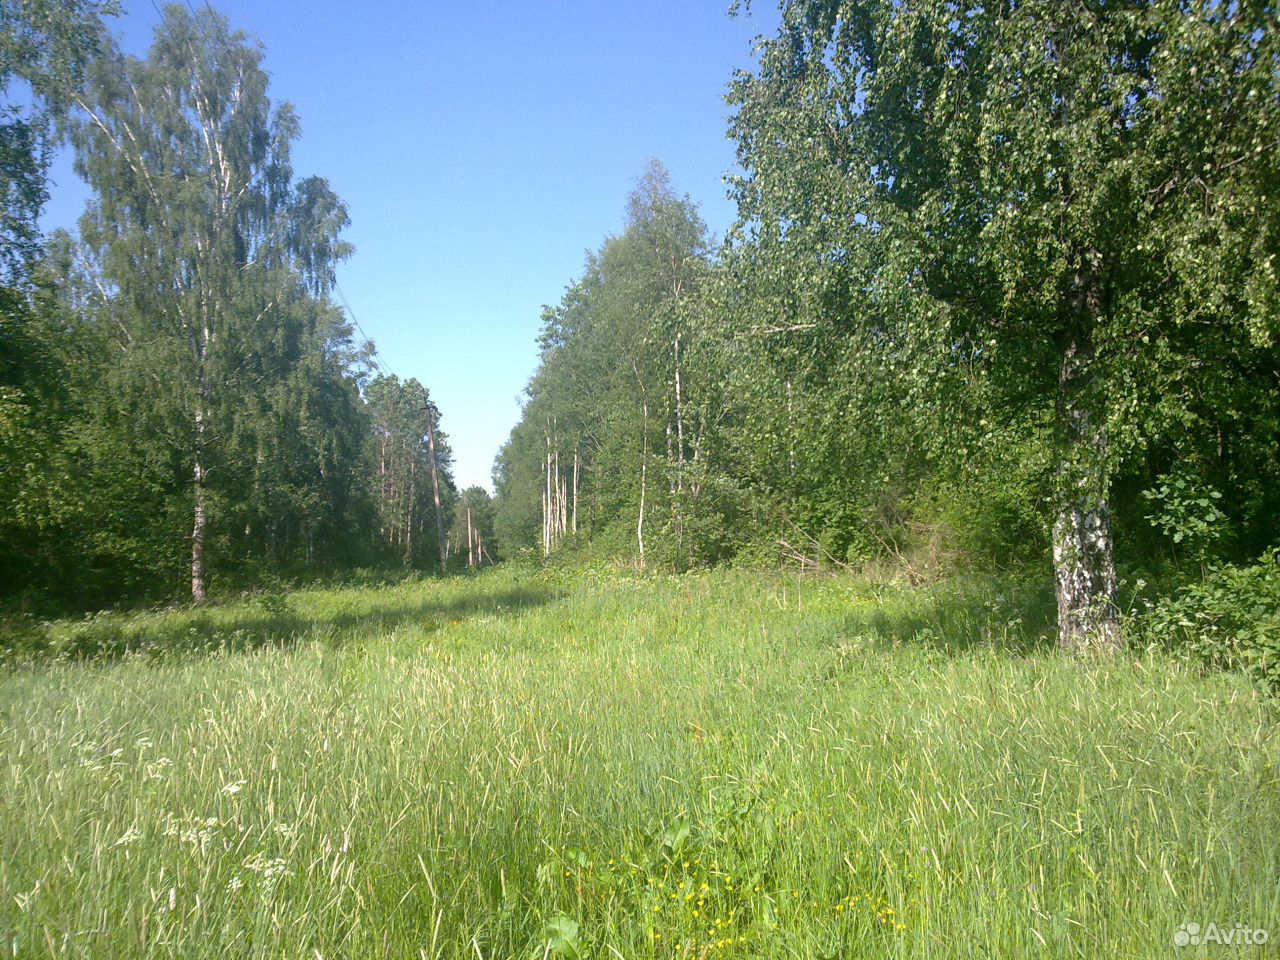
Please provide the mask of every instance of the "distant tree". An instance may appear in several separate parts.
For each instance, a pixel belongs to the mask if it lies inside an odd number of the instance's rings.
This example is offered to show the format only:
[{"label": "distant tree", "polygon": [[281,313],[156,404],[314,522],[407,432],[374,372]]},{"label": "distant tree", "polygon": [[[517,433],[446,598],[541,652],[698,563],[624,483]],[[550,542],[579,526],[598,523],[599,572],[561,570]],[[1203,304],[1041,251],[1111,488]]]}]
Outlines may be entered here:
[{"label": "distant tree", "polygon": [[587,529],[630,540],[637,561],[647,563],[656,530],[665,531],[663,557],[676,563],[691,460],[695,457],[700,435],[688,418],[687,376],[683,372],[682,350],[687,349],[688,304],[708,271],[706,229],[690,199],[677,195],[662,164],[652,161],[627,201],[626,229],[589,256],[584,273],[555,307],[544,308],[540,366],[529,383],[523,416],[498,458],[494,476],[498,496],[496,532],[504,553],[538,543],[547,554],[566,537]]},{"label": "distant tree", "polygon": [[487,490],[476,485],[463,490],[456,498],[448,542],[451,563],[471,568],[495,563],[494,528],[494,503]]},{"label": "distant tree", "polygon": [[406,566],[419,564],[431,567],[444,566],[449,519],[453,514],[456,495],[451,473],[451,457],[446,436],[439,428],[440,414],[426,389],[414,378],[402,382],[397,376],[379,375],[369,383],[364,393],[372,425],[366,455],[371,498],[376,508],[380,542]]}]

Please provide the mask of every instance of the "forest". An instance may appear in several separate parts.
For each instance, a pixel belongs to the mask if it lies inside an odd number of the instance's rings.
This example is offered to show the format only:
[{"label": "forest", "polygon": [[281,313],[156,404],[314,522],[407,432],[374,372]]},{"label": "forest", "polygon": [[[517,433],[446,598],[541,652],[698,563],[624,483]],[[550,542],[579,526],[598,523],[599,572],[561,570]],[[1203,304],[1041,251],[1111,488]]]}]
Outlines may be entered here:
[{"label": "forest", "polygon": [[[758,69],[731,77],[727,97],[740,171],[730,182],[739,217],[726,237],[714,238],[658,159],[638,176],[621,233],[606,237],[542,322],[541,359],[526,389],[522,417],[494,462],[495,495],[453,484],[449,440],[427,386],[391,375],[335,297],[335,267],[350,254],[347,207],[321,176],[295,178],[289,158],[299,121],[269,90],[262,51],[211,9],[168,8],[146,59],[123,56],[102,21],[112,4],[39,0],[5,12],[4,233],[0,424],[0,575],[10,607],[41,612],[143,602],[363,569],[447,570],[528,554],[676,571],[716,565],[857,570],[888,565],[920,580],[954,569],[1021,569],[1055,584],[1059,641],[1067,647],[1121,647],[1129,611],[1144,610],[1148,625],[1275,680],[1280,439],[1280,126],[1273,5],[1263,3],[980,6],[784,3],[779,34],[759,40]],[[65,142],[93,195],[75,236],[37,230],[51,150]]]},{"label": "forest", "polygon": [[[448,436],[426,386],[388,374],[369,343],[359,340],[334,294],[335,266],[353,251],[342,238],[348,210],[323,177],[295,178],[289,155],[300,128],[291,107],[270,97],[262,50],[210,9],[168,8],[145,60],[122,55],[101,21],[112,5],[51,0],[8,6],[3,16],[3,85],[16,93],[5,109],[0,187],[5,198],[0,327],[0,583],[20,610],[82,609],[187,596],[201,602],[219,580],[224,590],[361,568],[455,569],[491,556],[474,547],[490,516],[487,492],[455,488]],[[51,151],[61,142],[73,145],[76,171],[93,189],[76,237],[63,231],[41,238],[37,223]],[[471,540],[465,534],[468,512],[475,514]]]},{"label": "forest", "polygon": [[[723,78],[733,221],[719,236],[661,159],[642,160],[614,223],[541,316],[535,364],[486,487],[463,484],[463,412],[440,409],[440,378],[399,376],[359,324],[337,277],[354,255],[351,209],[325,176],[295,173],[302,119],[275,88],[269,51],[207,3],[160,8],[146,54],[127,54],[116,0],[19,0],[0,9],[0,957],[620,960],[1097,957],[1207,956],[1216,944],[1261,957],[1280,937],[1280,58],[1277,0],[782,0],[748,67]],[[69,156],[89,195],[75,229],[43,229],[57,158]],[[460,84],[472,83],[501,45],[466,21]],[[478,332],[454,322],[431,347],[448,354]],[[484,264],[485,282],[504,283],[514,264]],[[430,191],[487,190],[427,176]]]},{"label": "forest", "polygon": [[761,45],[759,71],[734,76],[727,96],[741,173],[732,182],[739,220],[718,244],[656,160],[629,197],[625,230],[604,240],[559,304],[544,311],[541,362],[527,389],[527,405],[495,467],[498,541],[675,570],[736,563],[821,569],[890,566],[920,580],[948,570],[1020,569],[1055,585],[1058,641],[1068,648],[1116,649],[1131,635],[1183,643],[1277,681],[1280,522],[1280,203],[1280,35],[1273,3],[836,4],[785,2],[782,30]]}]

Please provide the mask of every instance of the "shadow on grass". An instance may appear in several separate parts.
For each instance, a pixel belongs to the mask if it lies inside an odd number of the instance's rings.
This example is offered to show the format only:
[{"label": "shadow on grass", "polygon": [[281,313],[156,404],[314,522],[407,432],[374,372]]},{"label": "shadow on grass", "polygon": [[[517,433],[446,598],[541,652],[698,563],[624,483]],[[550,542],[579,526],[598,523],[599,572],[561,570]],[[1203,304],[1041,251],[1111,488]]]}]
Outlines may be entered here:
[{"label": "shadow on grass", "polygon": [[[369,593],[353,592],[339,612],[309,615],[306,606],[308,594],[268,594],[233,607],[189,608],[122,619],[115,615],[91,615],[79,621],[39,625],[5,639],[0,650],[0,663],[11,665],[46,662],[101,662],[135,657],[157,662],[193,656],[264,649],[290,649],[302,643],[319,642],[336,648],[358,643],[364,637],[411,624],[427,632],[471,616],[513,617],[558,598],[561,592],[542,582],[495,590],[478,589],[447,600],[415,597],[368,603]],[[336,602],[327,597],[325,606]]]},{"label": "shadow on grass", "polygon": [[844,616],[837,635],[842,642],[854,641],[888,647],[911,646],[942,655],[959,655],[981,647],[1021,656],[1043,653],[1056,644],[1056,606],[1052,585],[1038,578],[1002,579],[952,580],[922,588],[886,593],[880,603]]}]

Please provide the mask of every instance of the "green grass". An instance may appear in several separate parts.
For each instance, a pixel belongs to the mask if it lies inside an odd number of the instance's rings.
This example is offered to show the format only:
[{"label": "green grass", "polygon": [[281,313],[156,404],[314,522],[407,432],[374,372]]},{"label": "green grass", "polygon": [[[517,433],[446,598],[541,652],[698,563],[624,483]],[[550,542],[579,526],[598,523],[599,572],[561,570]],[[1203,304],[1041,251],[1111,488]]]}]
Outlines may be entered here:
[{"label": "green grass", "polygon": [[502,569],[480,577],[371,589],[301,591],[212,607],[46,624],[39,636],[58,656],[31,658],[31,643],[13,644],[0,687],[0,956],[342,958],[1168,956],[1181,923],[1249,924],[1280,940],[1280,751],[1276,709],[1236,675],[1198,672],[1156,653],[1082,664],[1044,644],[1046,598],[1017,584],[951,584],[929,590],[720,572],[674,578],[546,577]]}]

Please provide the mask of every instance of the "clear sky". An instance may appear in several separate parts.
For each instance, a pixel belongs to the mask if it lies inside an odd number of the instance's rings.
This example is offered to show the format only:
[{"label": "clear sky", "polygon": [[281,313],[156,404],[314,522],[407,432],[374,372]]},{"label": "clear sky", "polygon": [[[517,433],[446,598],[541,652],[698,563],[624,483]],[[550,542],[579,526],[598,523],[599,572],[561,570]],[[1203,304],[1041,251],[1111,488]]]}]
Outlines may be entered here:
[{"label": "clear sky", "polygon": [[[393,373],[422,380],[437,401],[454,453],[458,484],[489,486],[493,456],[519,417],[519,399],[534,366],[541,305],[556,302],[582,270],[585,252],[622,227],[626,196],[652,155],[669,167],[676,190],[692,195],[712,231],[721,236],[735,215],[722,178],[735,167],[724,96],[733,69],[752,67],[755,36],[773,31],[778,13],[766,2],[734,19],[727,15],[729,0],[553,0],[549,2],[427,3],[336,0],[213,0],[213,7],[264,45],[274,98],[294,103],[304,134],[293,150],[296,176],[326,176],[350,208],[355,255],[338,270],[339,285],[360,325]],[[64,157],[55,166],[45,227],[73,226],[87,195]],[[153,4],[126,0],[127,12],[113,23],[126,52],[144,54],[159,13]]]}]

